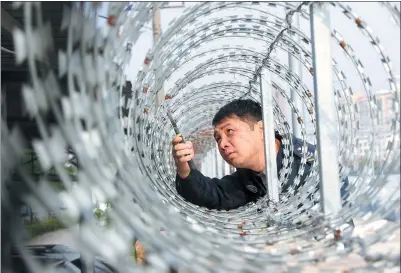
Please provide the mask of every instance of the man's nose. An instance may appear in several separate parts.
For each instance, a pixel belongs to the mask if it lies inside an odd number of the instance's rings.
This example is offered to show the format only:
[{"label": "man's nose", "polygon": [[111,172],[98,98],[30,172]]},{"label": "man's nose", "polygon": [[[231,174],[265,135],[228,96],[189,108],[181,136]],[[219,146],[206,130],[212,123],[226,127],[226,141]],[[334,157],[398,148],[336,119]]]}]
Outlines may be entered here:
[{"label": "man's nose", "polygon": [[222,137],[219,144],[218,145],[221,150],[224,150],[228,145],[228,141],[223,137]]}]

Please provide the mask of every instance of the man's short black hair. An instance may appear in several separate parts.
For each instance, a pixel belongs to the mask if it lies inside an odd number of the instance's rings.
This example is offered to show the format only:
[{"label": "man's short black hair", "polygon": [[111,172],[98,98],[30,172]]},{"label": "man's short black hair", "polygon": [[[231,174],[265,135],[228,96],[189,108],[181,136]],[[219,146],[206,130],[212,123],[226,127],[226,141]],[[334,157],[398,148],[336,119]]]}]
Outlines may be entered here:
[{"label": "man's short black hair", "polygon": [[262,109],[259,103],[249,99],[237,99],[230,102],[224,106],[218,111],[214,117],[212,122],[213,126],[215,126],[220,123],[224,119],[234,115],[244,121],[249,122],[255,123],[262,120]]},{"label": "man's short black hair", "polygon": [[[213,126],[218,125],[224,118],[230,117],[234,115],[246,122],[250,125],[251,129],[253,129],[253,125],[257,122],[263,119],[262,116],[262,109],[261,104],[257,102],[250,99],[237,99],[230,102],[221,108],[219,110],[215,115],[212,122]],[[280,140],[282,139],[282,136],[275,130],[275,137]]]}]

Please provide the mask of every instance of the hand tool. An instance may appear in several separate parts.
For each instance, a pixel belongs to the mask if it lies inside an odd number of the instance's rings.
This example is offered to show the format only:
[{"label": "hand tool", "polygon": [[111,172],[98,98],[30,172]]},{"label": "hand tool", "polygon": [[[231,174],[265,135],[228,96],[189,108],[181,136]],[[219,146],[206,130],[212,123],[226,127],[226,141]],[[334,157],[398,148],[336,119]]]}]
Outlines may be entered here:
[{"label": "hand tool", "polygon": [[[176,123],[169,110],[167,110],[167,115],[170,120],[171,123],[175,131],[177,137],[178,136],[182,138],[182,139],[181,143],[185,143],[184,137],[183,136],[180,132]],[[191,170],[195,170],[196,168],[194,163],[193,160],[189,160],[191,161],[188,161],[189,166]]]}]

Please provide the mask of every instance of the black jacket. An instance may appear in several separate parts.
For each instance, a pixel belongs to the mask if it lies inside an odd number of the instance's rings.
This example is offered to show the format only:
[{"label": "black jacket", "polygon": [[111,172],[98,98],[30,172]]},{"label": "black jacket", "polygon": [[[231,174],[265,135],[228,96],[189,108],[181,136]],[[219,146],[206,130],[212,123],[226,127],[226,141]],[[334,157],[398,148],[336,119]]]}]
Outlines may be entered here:
[{"label": "black jacket", "polygon": [[[189,176],[183,179],[176,175],[176,188],[178,193],[191,203],[211,209],[223,209],[227,210],[237,208],[251,202],[255,202],[266,194],[266,188],[260,176],[255,172],[249,169],[237,169],[235,172],[220,179],[216,178],[211,178],[204,176],[199,170],[191,170]],[[294,161],[292,165],[291,172],[288,177],[287,184],[282,187],[282,193],[287,192],[290,186],[294,184],[294,180],[296,177],[301,163],[302,153],[301,155],[302,140],[295,137],[293,137],[294,157]],[[295,189],[296,192],[305,182],[305,180],[309,174],[313,158],[312,156],[315,150],[315,146],[308,143],[308,160],[305,166],[304,173],[299,184]],[[278,175],[283,166],[282,162],[284,157],[283,144],[281,144],[277,157],[277,169]],[[346,188],[348,184],[348,179],[345,179],[342,184],[341,191],[341,195],[344,196]]]}]

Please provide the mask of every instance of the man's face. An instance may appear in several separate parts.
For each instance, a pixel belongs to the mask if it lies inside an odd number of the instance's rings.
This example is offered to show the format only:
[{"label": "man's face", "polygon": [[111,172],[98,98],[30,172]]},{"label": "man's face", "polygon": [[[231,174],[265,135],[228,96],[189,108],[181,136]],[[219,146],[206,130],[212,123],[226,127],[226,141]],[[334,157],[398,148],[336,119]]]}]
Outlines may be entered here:
[{"label": "man's face", "polygon": [[263,132],[262,121],[253,123],[244,121],[233,115],[222,120],[214,129],[214,136],[219,148],[220,154],[227,163],[237,168],[249,168],[259,159],[261,151],[263,154]]}]

